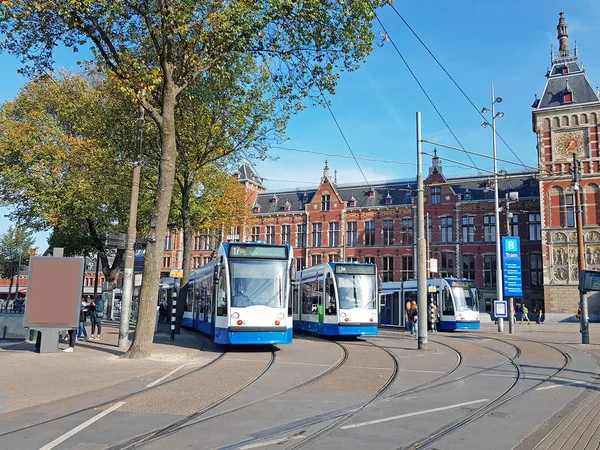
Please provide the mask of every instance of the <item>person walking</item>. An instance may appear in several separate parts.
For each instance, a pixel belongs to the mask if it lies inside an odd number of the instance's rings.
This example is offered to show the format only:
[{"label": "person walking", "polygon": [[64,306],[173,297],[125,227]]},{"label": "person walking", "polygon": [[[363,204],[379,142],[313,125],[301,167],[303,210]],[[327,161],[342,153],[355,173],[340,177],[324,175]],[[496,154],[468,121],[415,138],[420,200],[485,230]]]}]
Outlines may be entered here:
[{"label": "person walking", "polygon": [[[91,324],[91,333],[90,340],[100,340],[101,334],[101,326],[102,320],[104,313],[103,303],[101,299],[92,299],[88,307]],[[95,335],[96,327],[98,331],[96,338]]]},{"label": "person walking", "polygon": [[77,339],[87,339],[88,337],[87,332],[85,328],[86,316],[86,314],[88,310],[88,306],[85,300],[85,298],[82,298],[80,308],[79,326],[78,330]]},{"label": "person walking", "polygon": [[523,320],[526,320],[530,326],[531,323],[528,317],[528,309],[523,303],[522,307],[521,324],[523,324]]},{"label": "person walking", "polygon": [[411,306],[410,314],[410,318],[412,323],[411,336],[415,335],[415,339],[418,339],[418,314],[417,305],[416,301],[412,301]]}]

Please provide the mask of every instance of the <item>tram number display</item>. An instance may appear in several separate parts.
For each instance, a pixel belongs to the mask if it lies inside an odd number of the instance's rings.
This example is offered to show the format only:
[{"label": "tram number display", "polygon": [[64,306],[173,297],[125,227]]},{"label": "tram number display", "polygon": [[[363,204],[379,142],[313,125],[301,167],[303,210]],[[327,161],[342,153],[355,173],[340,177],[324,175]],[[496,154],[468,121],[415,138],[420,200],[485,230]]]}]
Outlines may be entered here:
[{"label": "tram number display", "polygon": [[335,270],[335,274],[341,274],[364,275],[376,275],[376,266],[352,265],[336,265]]},{"label": "tram number display", "polygon": [[450,283],[452,287],[461,287],[470,288],[474,287],[474,283],[470,281],[456,280],[452,280]]},{"label": "tram number display", "polygon": [[229,258],[252,258],[275,259],[288,259],[288,252],[287,247],[283,246],[246,245],[230,245],[229,250]]}]

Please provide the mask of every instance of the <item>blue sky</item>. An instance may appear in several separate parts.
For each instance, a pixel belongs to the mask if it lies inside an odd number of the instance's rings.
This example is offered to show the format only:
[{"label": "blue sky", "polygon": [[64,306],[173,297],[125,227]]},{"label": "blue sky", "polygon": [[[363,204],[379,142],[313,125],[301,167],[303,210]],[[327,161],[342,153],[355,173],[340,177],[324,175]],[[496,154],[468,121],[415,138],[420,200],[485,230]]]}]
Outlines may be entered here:
[{"label": "blue sky", "polygon": [[[536,166],[535,136],[531,128],[531,106],[535,94],[541,95],[545,84],[545,73],[550,64],[550,45],[557,49],[556,28],[559,12],[564,10],[569,29],[570,48],[577,41],[580,58],[594,87],[600,84],[600,62],[597,45],[600,27],[600,4],[597,0],[559,1],[554,0],[504,1],[481,0],[477,1],[402,0],[394,5],[479,108],[491,105],[490,83],[495,82],[496,94],[504,99],[497,108],[506,114],[496,122],[498,131],[525,164]],[[457,144],[418,87],[389,41],[382,47],[377,46],[359,71],[342,75],[335,97],[331,98],[333,111],[356,156],[400,161],[404,164],[359,161],[368,181],[415,177],[415,111],[423,112],[423,138],[453,146]],[[385,8],[378,13],[388,32],[464,147],[470,150],[492,155],[492,131],[481,127],[482,119],[390,8]],[[273,149],[272,154],[277,160],[256,163],[256,169],[269,189],[289,189],[318,183],[326,158],[332,171],[337,170],[338,183],[363,181],[355,162],[348,159]],[[349,156],[349,152],[329,112],[320,106],[301,111],[288,125],[288,139],[282,147]],[[8,55],[0,54],[3,82],[0,86],[0,101],[11,100],[26,80],[17,74],[18,60]],[[64,50],[57,59],[60,66],[74,67],[76,59]],[[511,151],[498,141],[498,158],[516,161]],[[444,149],[439,156],[469,162],[463,154]],[[445,173],[470,173],[471,169],[445,164]],[[0,210],[0,234],[11,224],[4,216],[6,210]],[[483,168],[492,168],[491,160],[476,158],[475,162]],[[37,245],[44,250],[46,233],[38,235]],[[519,167],[500,163],[498,167],[513,171]],[[424,165],[428,166],[429,158],[425,156]],[[376,22],[376,33],[382,31]]]}]

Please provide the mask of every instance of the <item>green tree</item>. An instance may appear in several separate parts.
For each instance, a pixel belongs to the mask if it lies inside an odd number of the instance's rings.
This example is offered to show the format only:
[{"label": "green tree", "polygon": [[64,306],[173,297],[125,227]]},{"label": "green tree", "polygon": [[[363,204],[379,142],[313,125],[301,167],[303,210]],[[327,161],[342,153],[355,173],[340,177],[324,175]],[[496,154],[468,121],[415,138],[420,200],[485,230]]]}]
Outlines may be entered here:
[{"label": "green tree", "polygon": [[[29,262],[30,252],[33,248],[35,241],[32,233],[23,227],[19,226],[14,227],[10,226],[8,230],[0,236],[0,277],[10,279],[9,292],[7,299],[10,299],[14,278],[19,273],[19,267],[26,266]],[[8,309],[8,300],[5,307]],[[15,292],[15,299],[17,295]]]},{"label": "green tree", "polygon": [[[38,230],[53,228],[50,247],[65,247],[65,255],[86,254],[99,254],[104,275],[112,288],[116,283],[125,250],[111,250],[106,247],[104,233],[112,231],[125,231],[129,202],[122,190],[129,188],[131,167],[128,163],[134,150],[137,131],[136,113],[131,108],[131,102],[105,78],[61,72],[52,80],[46,77],[26,84],[12,102],[6,102],[0,110],[0,202],[9,207],[14,221]],[[143,192],[141,222],[146,224],[152,191],[146,188]],[[114,256],[113,262],[109,265],[109,256]]]},{"label": "green tree", "polygon": [[280,96],[301,110],[303,98],[321,99],[321,92],[333,93],[341,71],[355,70],[372,49],[374,8],[383,5],[387,0],[342,1],[338,0],[279,0],[264,2],[237,0],[226,2],[207,0],[181,2],[130,0],[126,1],[98,0],[0,0],[0,31],[5,37],[0,48],[21,56],[26,65],[24,72],[35,72],[52,66],[52,50],[59,44],[76,49],[91,41],[95,57],[122,83],[122,89],[140,100],[159,130],[161,148],[157,189],[150,224],[144,271],[144,283],[135,338],[126,357],[146,357],[150,355],[154,331],[154,320],[161,265],[163,239],[166,232],[175,176],[177,127],[175,113],[182,92],[200,80],[208,71],[241,54],[248,54],[267,67]]}]

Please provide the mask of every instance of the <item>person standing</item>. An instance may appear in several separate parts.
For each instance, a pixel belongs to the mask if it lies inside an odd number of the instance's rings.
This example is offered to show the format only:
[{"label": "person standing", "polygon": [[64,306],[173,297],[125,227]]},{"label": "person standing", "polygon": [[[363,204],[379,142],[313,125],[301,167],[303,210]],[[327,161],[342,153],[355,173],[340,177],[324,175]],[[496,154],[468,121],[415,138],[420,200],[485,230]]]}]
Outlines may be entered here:
[{"label": "person standing", "polygon": [[407,301],[405,307],[405,324],[407,332],[411,333],[412,336],[412,322],[410,318],[411,305],[411,301]]},{"label": "person standing", "polygon": [[412,323],[411,336],[414,335],[416,340],[417,338],[418,340],[418,314],[417,305],[416,301],[412,301],[411,306],[410,314],[410,318]]},{"label": "person standing", "polygon": [[68,330],[69,342],[69,347],[68,347],[62,351],[65,352],[69,353],[74,351],[74,347],[76,339],[75,330],[76,329],[70,329]]},{"label": "person standing", "polygon": [[78,330],[77,339],[87,339],[88,336],[85,327],[86,318],[86,314],[88,310],[87,304],[84,297],[83,299],[82,297],[80,308],[79,326]]},{"label": "person standing", "polygon": [[523,303],[522,307],[521,324],[523,324],[523,320],[526,320],[530,326],[531,323],[528,317],[528,309]]},{"label": "person standing", "polygon": [[[101,299],[92,299],[88,307],[91,324],[91,333],[90,340],[100,340],[101,334],[101,326],[102,318],[104,314],[103,304]],[[98,329],[97,338],[95,335],[96,327]]]}]

